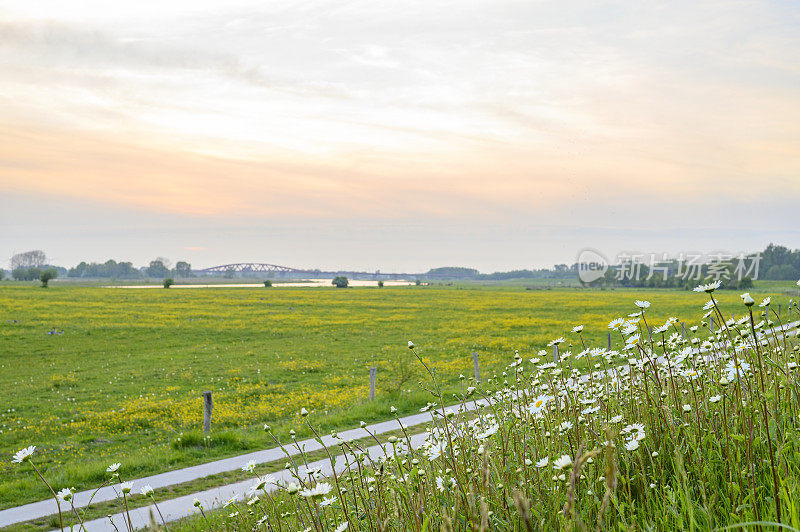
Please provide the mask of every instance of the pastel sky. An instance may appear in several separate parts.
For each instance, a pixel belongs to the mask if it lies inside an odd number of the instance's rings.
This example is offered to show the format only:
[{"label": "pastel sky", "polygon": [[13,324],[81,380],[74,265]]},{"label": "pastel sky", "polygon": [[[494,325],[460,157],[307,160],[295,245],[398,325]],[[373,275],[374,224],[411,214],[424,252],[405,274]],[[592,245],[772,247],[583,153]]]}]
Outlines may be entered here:
[{"label": "pastel sky", "polygon": [[487,271],[536,267],[571,261],[587,245],[612,255],[622,250],[654,252],[759,250],[771,241],[800,248],[800,10],[794,2],[722,1],[443,1],[139,0],[132,2],[41,0],[0,0],[0,267],[16,252],[40,248],[59,265],[112,258],[142,264],[157,256],[189,261],[196,267],[251,260],[292,266],[414,272],[442,265],[472,266]]}]

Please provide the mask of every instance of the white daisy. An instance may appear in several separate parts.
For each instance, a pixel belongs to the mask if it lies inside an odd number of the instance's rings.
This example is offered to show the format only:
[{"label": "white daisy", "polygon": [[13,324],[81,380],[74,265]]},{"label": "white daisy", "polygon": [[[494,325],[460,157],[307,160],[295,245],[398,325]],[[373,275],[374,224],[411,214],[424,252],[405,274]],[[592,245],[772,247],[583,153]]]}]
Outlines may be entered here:
[{"label": "white daisy", "polygon": [[226,508],[231,505],[235,503],[237,499],[237,498],[235,495],[229,499],[224,503],[223,502],[223,507]]},{"label": "white daisy", "polygon": [[313,488],[309,489],[302,490],[298,493],[304,497],[318,497],[327,495],[332,489],[332,486],[328,483],[317,483]]},{"label": "white daisy", "polygon": [[570,467],[573,463],[572,459],[568,454],[564,454],[553,462],[553,468],[557,470],[561,470]]},{"label": "white daisy", "polygon": [[624,318],[616,318],[608,324],[608,328],[613,330],[617,330],[622,326],[624,322]]},{"label": "white daisy", "polygon": [[337,500],[336,496],[330,496],[332,497],[323,498],[319,505],[322,507],[326,507],[332,504]]},{"label": "white daisy", "polygon": [[33,454],[37,446],[29,446],[17,452],[13,455],[12,462],[20,464],[28,460]]},{"label": "white daisy", "polygon": [[543,411],[548,401],[552,398],[546,395],[540,395],[534,399],[528,407],[528,412],[534,415],[540,414]]},{"label": "white daisy", "polygon": [[721,282],[722,281],[718,280],[707,284],[701,284],[693,289],[696,292],[702,292],[711,293],[715,290],[721,286]]}]

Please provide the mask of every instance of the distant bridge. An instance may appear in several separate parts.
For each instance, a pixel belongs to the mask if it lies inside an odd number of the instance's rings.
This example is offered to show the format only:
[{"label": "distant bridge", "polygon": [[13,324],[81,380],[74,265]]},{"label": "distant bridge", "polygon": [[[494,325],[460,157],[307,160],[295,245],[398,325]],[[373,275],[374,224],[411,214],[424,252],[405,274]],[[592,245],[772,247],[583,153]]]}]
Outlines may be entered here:
[{"label": "distant bridge", "polygon": [[303,273],[308,270],[301,270],[284,266],[262,263],[236,263],[232,264],[226,264],[200,270],[198,272],[207,273],[225,273],[229,272],[240,273],[271,273],[275,272],[290,273]]}]

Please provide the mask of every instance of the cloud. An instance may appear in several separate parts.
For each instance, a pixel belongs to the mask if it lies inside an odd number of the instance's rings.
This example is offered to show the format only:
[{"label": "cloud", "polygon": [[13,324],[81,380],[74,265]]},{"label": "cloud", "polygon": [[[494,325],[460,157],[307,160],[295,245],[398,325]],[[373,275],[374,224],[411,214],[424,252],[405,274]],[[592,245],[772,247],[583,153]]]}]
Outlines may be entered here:
[{"label": "cloud", "polygon": [[496,222],[539,224],[561,216],[575,223],[576,234],[595,224],[614,232],[631,223],[653,228],[683,224],[692,213],[707,208],[709,224],[744,194],[758,206],[799,199],[800,47],[797,14],[773,4],[719,2],[616,4],[537,2],[410,2],[396,10],[376,2],[349,2],[201,4],[154,3],[74,12],[55,4],[38,12],[27,3],[10,3],[0,27],[0,60],[4,65],[0,106],[0,188],[18,193],[57,194],[68,199],[236,224],[238,219],[283,219],[407,221],[418,217],[427,221]]}]

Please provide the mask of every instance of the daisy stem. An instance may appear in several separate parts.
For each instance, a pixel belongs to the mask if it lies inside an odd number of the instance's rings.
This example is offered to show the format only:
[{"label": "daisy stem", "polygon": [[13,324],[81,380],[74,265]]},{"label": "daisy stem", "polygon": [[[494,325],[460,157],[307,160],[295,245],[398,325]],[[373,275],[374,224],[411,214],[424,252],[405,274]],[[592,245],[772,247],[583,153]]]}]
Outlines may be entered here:
[{"label": "daisy stem", "polygon": [[44,483],[50,491],[56,501],[58,510],[59,520],[59,526],[62,531],[64,531],[62,514],[60,504],[57,497],[56,493],[52,487],[43,476],[32,460],[28,459],[29,462],[39,477]]}]

